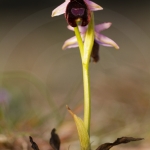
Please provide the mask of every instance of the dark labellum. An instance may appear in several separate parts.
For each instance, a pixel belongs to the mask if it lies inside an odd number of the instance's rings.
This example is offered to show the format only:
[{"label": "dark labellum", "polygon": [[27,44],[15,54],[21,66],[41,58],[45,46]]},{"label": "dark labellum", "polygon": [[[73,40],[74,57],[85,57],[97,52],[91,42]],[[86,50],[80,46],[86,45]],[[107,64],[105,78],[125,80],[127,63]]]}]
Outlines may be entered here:
[{"label": "dark labellum", "polygon": [[92,62],[98,62],[100,58],[99,55],[99,45],[94,39],[94,42],[91,54]]},{"label": "dark labellum", "polygon": [[91,17],[90,12],[90,11],[87,5],[84,1],[85,0],[70,0],[70,1],[67,6],[66,10],[65,17],[69,25],[73,26],[71,27],[74,27],[78,26],[76,24],[76,20],[79,20],[77,19],[81,20],[81,26],[86,26],[89,22]]}]

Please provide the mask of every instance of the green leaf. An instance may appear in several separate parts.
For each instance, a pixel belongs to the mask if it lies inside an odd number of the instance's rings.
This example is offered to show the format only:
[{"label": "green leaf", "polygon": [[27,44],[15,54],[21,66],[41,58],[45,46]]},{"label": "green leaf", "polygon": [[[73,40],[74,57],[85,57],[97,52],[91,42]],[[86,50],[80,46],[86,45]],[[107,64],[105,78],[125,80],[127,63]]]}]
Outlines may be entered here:
[{"label": "green leaf", "polygon": [[68,106],[66,106],[68,110],[74,119],[74,121],[75,121],[78,133],[81,147],[81,150],[90,150],[90,141],[88,133],[85,127],[84,123],[81,118],[77,117],[71,110]]},{"label": "green leaf", "polygon": [[94,16],[92,12],[91,13],[91,20],[88,25],[88,28],[86,32],[84,44],[84,48],[83,63],[85,64],[89,63],[92,50],[94,42]]}]

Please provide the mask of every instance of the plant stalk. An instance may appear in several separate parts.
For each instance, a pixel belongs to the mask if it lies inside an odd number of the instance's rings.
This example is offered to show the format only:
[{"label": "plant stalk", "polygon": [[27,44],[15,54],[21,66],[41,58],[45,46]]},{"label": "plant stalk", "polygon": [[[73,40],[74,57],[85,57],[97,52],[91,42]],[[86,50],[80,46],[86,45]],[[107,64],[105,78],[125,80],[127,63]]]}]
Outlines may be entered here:
[{"label": "plant stalk", "polygon": [[78,26],[76,27],[74,27],[74,31],[78,42],[80,52],[81,58],[81,60],[83,56],[83,52],[84,48],[82,38],[80,34],[80,32]]},{"label": "plant stalk", "polygon": [[[94,38],[93,25],[94,27],[93,22],[93,18],[92,18],[90,23],[88,27],[88,31],[86,35],[86,37],[88,41],[87,42],[85,38],[86,46],[85,48],[85,45],[83,43],[80,31],[79,30],[78,26],[74,28],[75,33],[78,43],[81,56],[82,62],[83,76],[83,80],[84,96],[84,124],[87,130],[89,136],[90,138],[90,129],[91,113],[91,102],[90,85],[89,68],[89,64],[90,56],[92,49]],[[89,41],[90,38],[90,43]]]},{"label": "plant stalk", "polygon": [[86,128],[90,138],[90,128],[91,112],[91,98],[90,89],[90,85],[89,70],[89,63],[87,64],[83,64],[82,62],[83,74],[83,79],[84,95],[84,123]]}]

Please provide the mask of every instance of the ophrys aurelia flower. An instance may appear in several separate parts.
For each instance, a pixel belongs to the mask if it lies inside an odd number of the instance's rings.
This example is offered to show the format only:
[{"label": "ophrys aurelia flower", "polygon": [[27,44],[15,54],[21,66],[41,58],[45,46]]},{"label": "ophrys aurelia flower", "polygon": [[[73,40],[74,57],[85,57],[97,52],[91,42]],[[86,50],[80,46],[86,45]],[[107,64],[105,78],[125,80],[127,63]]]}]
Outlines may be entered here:
[{"label": "ophrys aurelia flower", "polygon": [[102,7],[91,1],[87,0],[66,0],[65,2],[53,10],[52,15],[52,17],[57,16],[63,14],[65,14],[65,17],[69,25],[73,26],[71,27],[75,27],[77,26],[76,21],[81,21],[81,26],[86,26],[89,22],[91,18],[90,10],[91,11],[95,11],[104,9]]}]

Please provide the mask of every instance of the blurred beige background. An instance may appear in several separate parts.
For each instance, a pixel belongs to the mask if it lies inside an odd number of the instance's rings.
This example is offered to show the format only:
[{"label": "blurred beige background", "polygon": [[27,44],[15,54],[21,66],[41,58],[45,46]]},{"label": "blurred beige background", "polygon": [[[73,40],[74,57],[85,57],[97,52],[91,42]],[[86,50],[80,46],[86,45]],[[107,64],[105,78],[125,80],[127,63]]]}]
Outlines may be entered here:
[{"label": "blurred beige background", "polygon": [[[10,130],[32,132],[40,128],[42,135],[46,138],[50,134],[46,132],[56,126],[61,136],[66,139],[76,133],[75,127],[72,120],[65,107],[66,103],[81,117],[83,117],[83,100],[82,77],[81,62],[78,48],[63,51],[62,48],[64,41],[73,36],[73,32],[67,30],[67,24],[63,15],[55,18],[51,18],[51,13],[53,9],[64,1],[51,2],[50,1],[38,1],[19,1],[1,1],[0,12],[0,70],[1,74],[0,83],[0,87],[8,101],[6,106],[2,103],[2,114],[1,133],[6,126],[6,131]],[[95,23],[112,22],[112,27],[101,33],[111,38],[120,46],[120,50],[107,47],[100,46],[100,60],[97,64],[90,63],[92,106],[92,114],[91,133],[93,140],[93,147],[100,143],[114,141],[117,137],[126,136],[144,137],[143,148],[150,140],[150,122],[149,118],[150,114],[150,30],[150,15],[150,3],[147,1],[116,1],[104,0],[96,2],[105,9],[95,13]],[[70,139],[76,140],[77,134]],[[24,127],[25,122],[29,125]]]}]

